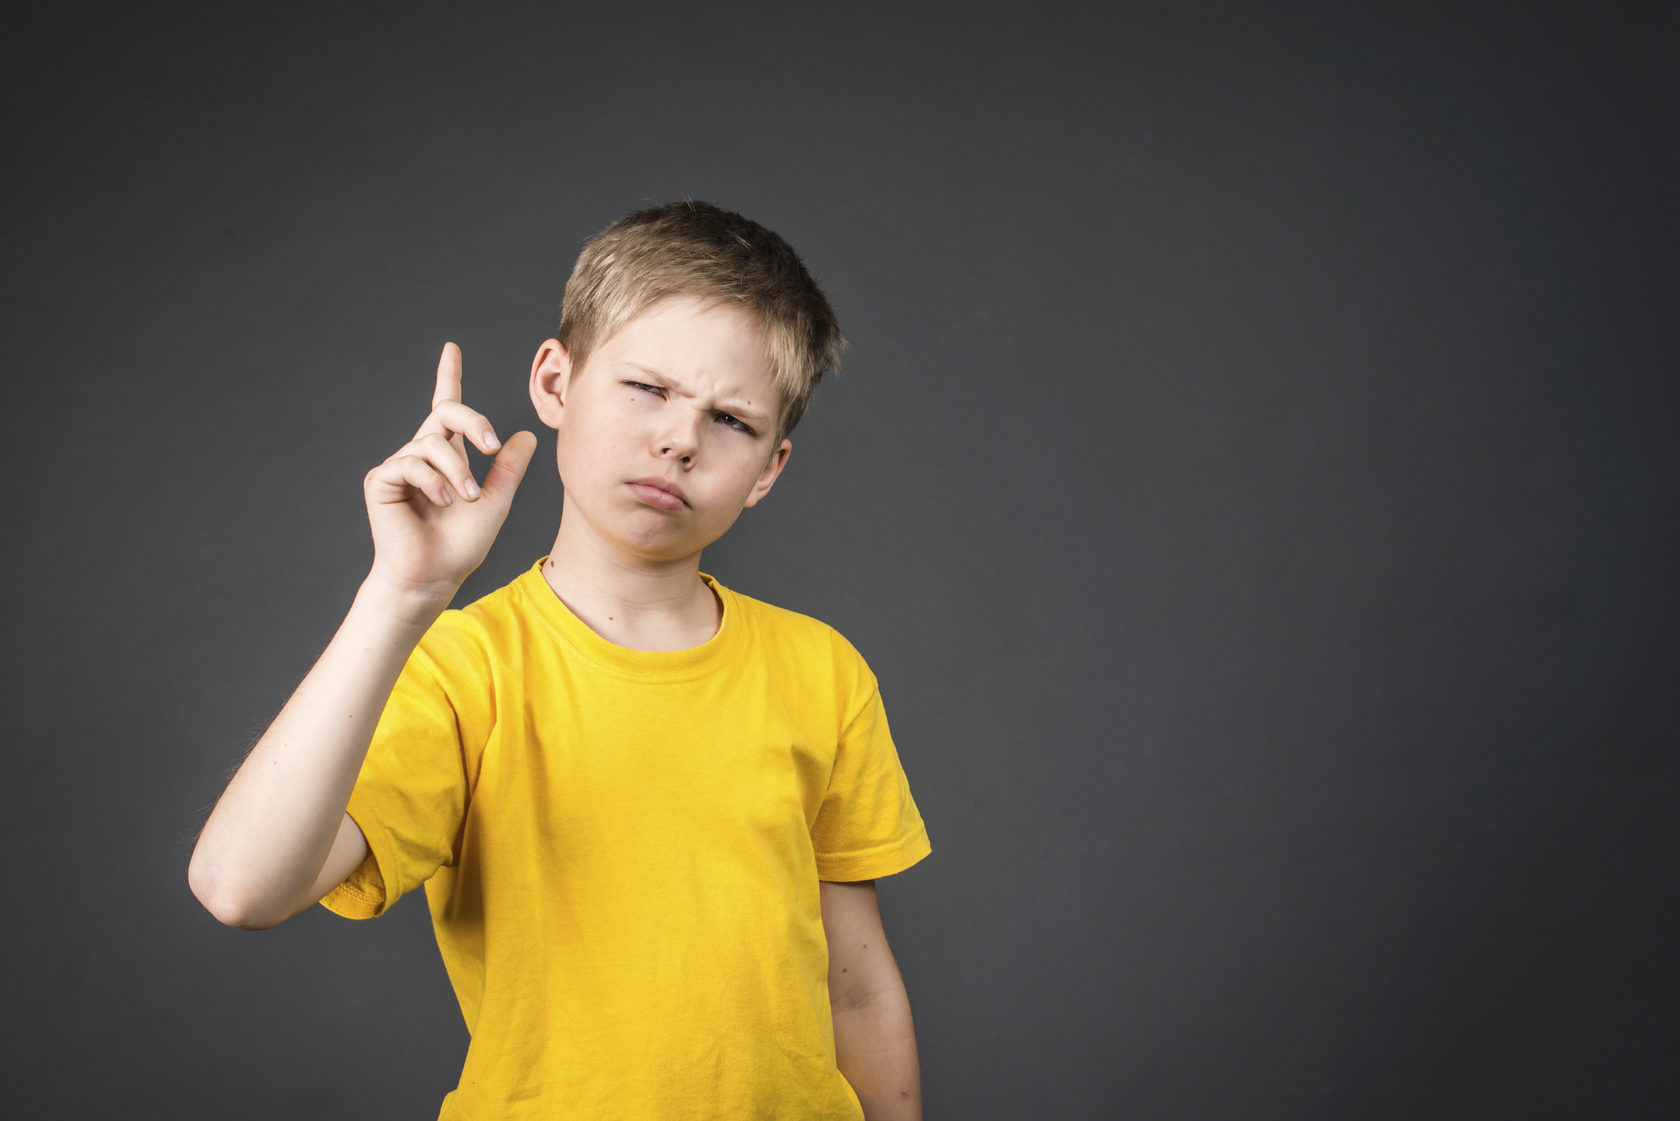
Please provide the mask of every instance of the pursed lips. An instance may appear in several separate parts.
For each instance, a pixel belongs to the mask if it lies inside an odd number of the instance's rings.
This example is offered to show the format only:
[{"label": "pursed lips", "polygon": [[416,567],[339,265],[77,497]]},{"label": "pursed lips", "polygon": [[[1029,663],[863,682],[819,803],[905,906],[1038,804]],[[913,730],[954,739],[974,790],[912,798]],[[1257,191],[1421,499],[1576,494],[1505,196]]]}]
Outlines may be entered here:
[{"label": "pursed lips", "polygon": [[629,485],[641,500],[662,509],[673,510],[688,506],[686,498],[681,489],[661,478],[651,477],[632,481]]}]

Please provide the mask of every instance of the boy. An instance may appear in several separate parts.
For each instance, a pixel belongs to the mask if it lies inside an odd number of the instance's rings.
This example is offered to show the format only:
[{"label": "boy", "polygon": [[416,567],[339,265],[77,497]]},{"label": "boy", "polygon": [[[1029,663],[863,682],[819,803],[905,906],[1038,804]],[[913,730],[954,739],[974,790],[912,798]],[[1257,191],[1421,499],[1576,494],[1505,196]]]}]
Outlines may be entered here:
[{"label": "boy", "polygon": [[[371,917],[423,882],[440,948],[472,1037],[462,1077],[440,1118],[920,1117],[920,1085],[908,1000],[881,928],[872,880],[907,868],[930,852],[868,669],[844,639],[822,624],[737,595],[699,571],[700,552],[773,488],[791,453],[790,433],[844,344],[828,304],[789,245],[761,226],[705,203],[686,202],[630,214],[587,244],[567,285],[560,330],[535,353],[529,388],[539,418],[554,431],[565,502],[552,552],[519,579],[461,611],[445,610],[463,580],[484,559],[537,444],[526,431],[501,444],[486,418],[462,403],[459,350],[445,346],[430,415],[411,441],[364,479],[376,558],[339,632],[231,781],[203,830],[188,873],[195,894],[220,921],[247,929],[273,926],[317,901],[343,916]],[[480,488],[467,464],[464,442],[496,456]]]}]

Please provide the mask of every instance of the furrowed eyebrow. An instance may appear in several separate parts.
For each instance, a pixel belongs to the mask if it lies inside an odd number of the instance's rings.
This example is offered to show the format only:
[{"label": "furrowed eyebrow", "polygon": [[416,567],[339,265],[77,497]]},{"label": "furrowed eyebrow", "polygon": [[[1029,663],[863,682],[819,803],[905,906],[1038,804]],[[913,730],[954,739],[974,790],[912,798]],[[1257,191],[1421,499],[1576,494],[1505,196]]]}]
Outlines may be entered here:
[{"label": "furrowed eyebrow", "polygon": [[[738,419],[753,425],[764,426],[770,422],[770,415],[765,411],[742,400],[721,400],[712,403],[712,407],[717,411],[730,414]],[[673,390],[677,388],[671,379],[660,371],[635,362],[621,360],[618,365],[637,371],[649,380],[650,384],[656,384],[662,388]]]},{"label": "furrowed eyebrow", "polygon": [[638,371],[652,382],[671,389],[671,382],[663,373],[655,369],[644,366],[638,363],[623,361],[619,361],[618,365]]},{"label": "furrowed eyebrow", "polygon": [[768,423],[768,416],[758,409],[743,402],[733,403],[725,401],[716,403],[715,407],[718,411],[730,414],[737,419],[753,425],[762,426]]}]

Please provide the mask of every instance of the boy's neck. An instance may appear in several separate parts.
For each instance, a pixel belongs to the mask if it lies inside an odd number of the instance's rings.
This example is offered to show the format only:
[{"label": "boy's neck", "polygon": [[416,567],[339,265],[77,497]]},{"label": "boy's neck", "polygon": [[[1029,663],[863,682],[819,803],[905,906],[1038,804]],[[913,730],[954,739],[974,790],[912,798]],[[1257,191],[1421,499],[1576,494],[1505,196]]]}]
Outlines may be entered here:
[{"label": "boy's neck", "polygon": [[714,636],[721,622],[722,604],[699,576],[699,554],[673,561],[652,561],[620,556],[584,532],[568,532],[568,524],[577,525],[584,519],[565,516],[542,572],[547,583],[573,614],[606,640],[631,649],[654,651],[682,650],[700,645]]}]

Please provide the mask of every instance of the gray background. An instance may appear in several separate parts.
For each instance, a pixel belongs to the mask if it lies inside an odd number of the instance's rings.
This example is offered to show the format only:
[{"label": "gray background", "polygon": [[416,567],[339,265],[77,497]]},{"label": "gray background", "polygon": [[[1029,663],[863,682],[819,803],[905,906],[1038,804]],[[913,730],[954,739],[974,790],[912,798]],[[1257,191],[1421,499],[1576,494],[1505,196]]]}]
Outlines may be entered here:
[{"label": "gray background", "polygon": [[[468,397],[507,431],[534,423],[523,382],[581,240],[632,206],[691,194],[746,212],[788,236],[826,286],[854,346],[798,433],[789,475],[704,562],[736,588],[835,623],[876,668],[936,855],[882,889],[884,914],[917,1010],[930,1117],[1215,1118],[1673,1116],[1677,744],[1676,261],[1677,23],[1675,6],[1147,5],[658,5],[471,10],[465,5],[291,5],[265,18],[225,4],[63,15],[5,38],[6,571],[7,1099],[39,1116],[430,1117],[457,1074],[466,1038],[417,897],[374,924],[312,912],[263,935],[221,929],[189,896],[184,869],[197,826],[235,763],[331,634],[370,558],[359,482],[424,416],[440,343],[462,344]],[[548,548],[560,499],[546,439],[503,535],[463,599],[504,583]]]}]

